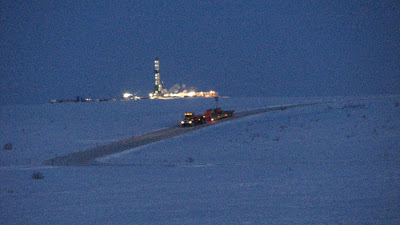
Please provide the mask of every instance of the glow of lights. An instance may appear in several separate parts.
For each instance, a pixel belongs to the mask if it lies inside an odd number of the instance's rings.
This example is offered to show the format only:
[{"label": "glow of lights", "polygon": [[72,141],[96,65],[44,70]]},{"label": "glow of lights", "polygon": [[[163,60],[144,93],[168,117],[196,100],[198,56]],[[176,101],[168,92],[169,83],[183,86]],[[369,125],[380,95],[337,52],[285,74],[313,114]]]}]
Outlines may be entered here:
[{"label": "glow of lights", "polygon": [[123,98],[129,98],[133,96],[131,93],[124,93],[123,96]]}]

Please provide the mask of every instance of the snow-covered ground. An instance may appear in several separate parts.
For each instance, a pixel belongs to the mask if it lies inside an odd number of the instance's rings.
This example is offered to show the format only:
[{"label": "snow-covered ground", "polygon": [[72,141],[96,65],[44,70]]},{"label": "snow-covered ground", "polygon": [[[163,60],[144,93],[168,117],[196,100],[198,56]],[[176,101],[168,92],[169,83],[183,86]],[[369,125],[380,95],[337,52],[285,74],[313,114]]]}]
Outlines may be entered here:
[{"label": "snow-covered ground", "polygon": [[[178,125],[186,111],[191,111],[197,113],[203,113],[206,109],[215,107],[214,99],[193,98],[185,99],[127,101],[119,102],[99,102],[77,103],[30,105],[0,106],[0,145],[1,149],[5,144],[10,143],[15,151],[9,152],[0,151],[0,166],[5,167],[19,165],[39,165],[45,160],[73,152],[77,152],[91,147],[146,133],[163,128]],[[315,99],[289,98],[221,98],[219,104],[227,109],[244,110],[283,104],[288,104],[300,102],[311,102]],[[324,100],[330,100],[330,98],[325,98]]]},{"label": "snow-covered ground", "polygon": [[[373,97],[344,102],[334,98],[317,99],[285,98],[229,98],[220,100],[221,107],[238,111],[278,105],[337,100],[338,102],[291,109],[252,116],[219,124],[146,146],[103,158],[98,160],[102,166],[74,167],[45,167],[40,165],[44,160],[117,140],[163,128],[177,125],[186,110],[199,113],[214,106],[213,99],[193,99],[90,103],[18,106],[0,107],[0,164],[0,224],[316,224],[400,224],[400,96],[383,97]],[[45,178],[37,180],[31,178],[32,172],[41,172]],[[2,148],[11,142],[13,149],[8,151]]]}]

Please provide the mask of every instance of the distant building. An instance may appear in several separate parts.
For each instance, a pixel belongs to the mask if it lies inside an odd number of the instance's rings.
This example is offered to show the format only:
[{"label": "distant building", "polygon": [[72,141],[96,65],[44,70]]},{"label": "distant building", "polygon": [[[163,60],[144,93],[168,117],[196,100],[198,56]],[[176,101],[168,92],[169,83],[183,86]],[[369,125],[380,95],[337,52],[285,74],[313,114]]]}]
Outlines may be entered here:
[{"label": "distant building", "polygon": [[213,97],[217,97],[218,93],[214,91],[205,92],[201,91],[199,92],[184,90],[180,92],[170,93],[169,94],[167,90],[162,90],[162,83],[160,75],[160,66],[158,57],[156,57],[155,60],[155,81],[154,90],[153,92],[149,94],[149,98],[152,99],[156,98],[161,99],[179,98],[194,97],[207,97],[205,98]]}]

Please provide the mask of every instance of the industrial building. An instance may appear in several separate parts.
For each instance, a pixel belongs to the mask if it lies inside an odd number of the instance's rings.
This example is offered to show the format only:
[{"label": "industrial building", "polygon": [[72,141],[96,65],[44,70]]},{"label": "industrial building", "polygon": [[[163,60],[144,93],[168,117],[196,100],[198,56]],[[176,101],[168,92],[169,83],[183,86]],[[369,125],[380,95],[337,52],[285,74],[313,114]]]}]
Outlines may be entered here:
[{"label": "industrial building", "polygon": [[155,69],[154,71],[155,75],[155,80],[154,91],[148,95],[150,99],[159,98],[175,98],[196,97],[207,97],[205,98],[212,97],[217,97],[218,93],[214,91],[205,92],[201,91],[199,92],[183,90],[182,92],[170,93],[162,88],[162,83],[160,75],[160,63],[158,57],[156,57],[154,62],[155,64]]},{"label": "industrial building", "polygon": [[157,56],[155,59],[155,84],[154,88],[153,97],[161,97],[163,96],[163,92],[161,80],[159,69],[159,61]]}]

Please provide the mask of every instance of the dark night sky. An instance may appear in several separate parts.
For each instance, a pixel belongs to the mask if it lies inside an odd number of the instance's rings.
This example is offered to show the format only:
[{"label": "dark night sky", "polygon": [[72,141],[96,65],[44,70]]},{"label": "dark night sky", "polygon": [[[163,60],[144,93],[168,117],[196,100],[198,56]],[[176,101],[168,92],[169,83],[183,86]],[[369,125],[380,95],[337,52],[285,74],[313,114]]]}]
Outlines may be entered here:
[{"label": "dark night sky", "polygon": [[29,103],[47,102],[52,99],[71,99],[78,95],[95,98],[118,98],[126,91],[146,95],[153,90],[154,72],[154,58],[159,55],[161,76],[166,88],[178,83],[206,91],[213,89],[226,96],[318,96],[384,94],[400,94],[400,4],[396,1],[201,1],[46,1],[30,1],[0,0],[0,104]]}]

